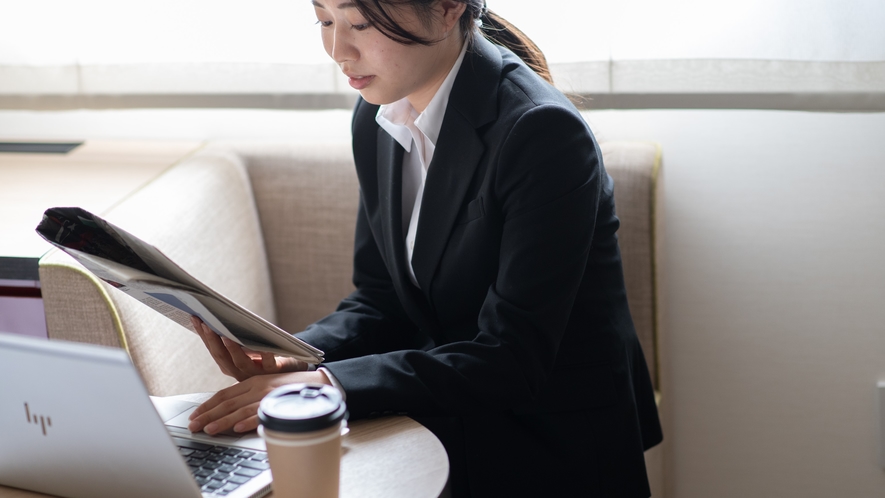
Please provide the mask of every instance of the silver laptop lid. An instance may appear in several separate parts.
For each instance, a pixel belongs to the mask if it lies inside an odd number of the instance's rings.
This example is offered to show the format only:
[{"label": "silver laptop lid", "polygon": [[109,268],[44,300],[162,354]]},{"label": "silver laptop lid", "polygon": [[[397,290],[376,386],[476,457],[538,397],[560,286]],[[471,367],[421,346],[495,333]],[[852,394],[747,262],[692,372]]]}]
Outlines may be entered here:
[{"label": "silver laptop lid", "polygon": [[68,497],[201,497],[200,491],[153,407],[142,382],[124,351],[105,347],[37,339],[0,333],[0,463],[0,484]]}]

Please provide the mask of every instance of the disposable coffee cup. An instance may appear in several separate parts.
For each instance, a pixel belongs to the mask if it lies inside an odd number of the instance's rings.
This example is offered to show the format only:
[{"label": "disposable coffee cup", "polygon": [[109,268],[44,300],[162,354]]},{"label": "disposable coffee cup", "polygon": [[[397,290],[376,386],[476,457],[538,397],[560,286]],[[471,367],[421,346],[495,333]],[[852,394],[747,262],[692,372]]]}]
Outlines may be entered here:
[{"label": "disposable coffee cup", "polygon": [[346,427],[346,406],[338,390],[330,386],[315,384],[290,384],[271,391],[260,403],[258,415],[261,424],[258,429],[266,444],[273,480],[272,485],[274,498],[336,498],[339,493],[342,430]]}]

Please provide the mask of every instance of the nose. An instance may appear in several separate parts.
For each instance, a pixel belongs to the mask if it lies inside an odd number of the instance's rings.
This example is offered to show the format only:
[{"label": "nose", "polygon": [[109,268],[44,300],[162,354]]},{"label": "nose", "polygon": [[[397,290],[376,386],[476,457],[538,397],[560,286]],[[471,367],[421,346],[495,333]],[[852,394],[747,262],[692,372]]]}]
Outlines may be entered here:
[{"label": "nose", "polygon": [[337,23],[337,26],[332,30],[331,37],[331,45],[327,50],[331,58],[338,64],[355,61],[359,58],[359,51],[354,44],[349,28],[342,25],[347,23]]}]

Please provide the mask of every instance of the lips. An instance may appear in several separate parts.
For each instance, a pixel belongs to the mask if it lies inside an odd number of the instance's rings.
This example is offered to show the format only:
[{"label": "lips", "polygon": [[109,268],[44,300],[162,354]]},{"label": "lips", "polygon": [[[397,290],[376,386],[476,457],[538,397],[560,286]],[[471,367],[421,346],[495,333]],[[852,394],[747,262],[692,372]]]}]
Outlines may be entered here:
[{"label": "lips", "polygon": [[352,76],[348,75],[348,82],[350,86],[357,90],[361,90],[365,88],[374,80],[375,76]]}]

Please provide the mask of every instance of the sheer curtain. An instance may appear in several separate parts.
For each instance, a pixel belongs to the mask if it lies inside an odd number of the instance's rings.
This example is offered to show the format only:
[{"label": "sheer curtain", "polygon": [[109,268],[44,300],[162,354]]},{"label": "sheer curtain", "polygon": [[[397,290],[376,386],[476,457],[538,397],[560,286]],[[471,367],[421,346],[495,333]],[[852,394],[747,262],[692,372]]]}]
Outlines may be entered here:
[{"label": "sheer curtain", "polygon": [[[568,92],[591,97],[596,106],[625,107],[810,107],[885,110],[885,2],[876,0],[743,0],[739,2],[700,0],[562,0],[552,3],[525,0],[490,0],[488,6],[525,31],[545,52],[559,87]],[[135,106],[256,107],[304,108],[347,107],[355,95],[323,53],[309,0],[210,0],[35,0],[23,1],[1,0],[4,15],[0,19],[0,108]]]}]

